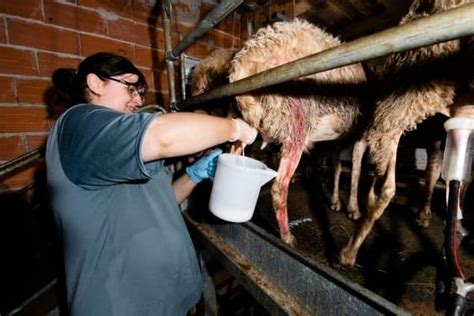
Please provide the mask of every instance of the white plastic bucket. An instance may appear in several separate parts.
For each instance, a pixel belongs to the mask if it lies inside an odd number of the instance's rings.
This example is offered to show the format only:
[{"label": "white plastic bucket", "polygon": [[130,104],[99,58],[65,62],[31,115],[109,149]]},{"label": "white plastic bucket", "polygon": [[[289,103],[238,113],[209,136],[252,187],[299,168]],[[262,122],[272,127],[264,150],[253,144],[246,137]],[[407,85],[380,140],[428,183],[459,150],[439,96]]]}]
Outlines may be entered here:
[{"label": "white plastic bucket", "polygon": [[277,172],[269,168],[263,163],[257,160],[247,157],[230,154],[221,154],[218,159],[218,163],[213,183],[209,204],[210,211],[216,216],[227,221],[240,223],[250,220],[253,215],[261,187],[276,176]]}]

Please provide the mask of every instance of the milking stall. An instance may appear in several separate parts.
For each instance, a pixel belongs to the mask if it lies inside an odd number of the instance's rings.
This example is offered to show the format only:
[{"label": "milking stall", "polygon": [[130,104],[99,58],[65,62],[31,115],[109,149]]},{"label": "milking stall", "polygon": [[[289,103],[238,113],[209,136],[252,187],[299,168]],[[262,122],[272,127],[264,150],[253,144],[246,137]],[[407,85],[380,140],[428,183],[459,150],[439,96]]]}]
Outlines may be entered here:
[{"label": "milking stall", "polygon": [[[140,171],[146,175],[150,168],[162,168],[170,179],[169,189],[154,188],[159,197],[174,191],[172,204],[197,257],[197,278],[202,279],[202,292],[185,315],[474,315],[474,300],[474,188],[471,184],[474,149],[474,2],[470,0],[204,0],[115,0],[21,0],[0,2],[0,152],[2,257],[0,315],[179,315],[178,310],[127,305],[169,290],[171,282],[151,274],[135,280],[136,292],[121,286],[123,279],[105,278],[93,271],[119,271],[117,276],[127,275],[129,261],[156,271],[155,258],[173,257],[180,266],[182,248],[171,246],[180,235],[170,235],[169,254],[158,246],[134,244],[135,236],[125,244],[135,250],[118,263],[103,267],[101,259],[122,255],[122,250],[106,240],[119,240],[118,226],[135,226],[144,200],[155,201],[141,188],[150,178],[118,177],[120,167],[113,159],[135,159],[122,153],[122,143],[138,152]],[[95,130],[77,132],[100,140],[111,126],[117,126],[117,144],[71,148],[69,156],[59,158],[60,166],[73,165],[78,171],[64,173],[69,182],[55,187],[57,172],[51,172],[55,134],[65,131],[58,139],[76,139],[63,122],[77,107],[74,87],[89,57],[103,51],[127,58],[134,66],[106,77],[92,67],[81,87],[88,107],[100,108],[112,84],[130,99],[122,111],[111,108],[119,124],[95,128],[92,115],[86,118]],[[177,140],[200,149],[147,157],[154,138],[147,138],[161,117],[182,117],[169,125],[167,146]],[[82,220],[85,229],[66,234],[72,218],[57,214],[56,196],[78,181],[76,198],[63,197],[61,206],[96,216],[98,222]],[[232,127],[232,136],[225,138],[223,128],[211,132],[185,119],[207,115]],[[99,222],[100,213],[84,200],[89,194],[107,196],[99,203],[107,214],[115,214],[125,202],[129,214],[107,215],[108,221]],[[149,121],[137,140],[119,131],[135,117]],[[183,177],[193,182],[189,197],[175,188]],[[84,257],[74,258],[79,248],[70,242],[75,239],[93,241],[81,251]],[[95,226],[112,234],[80,237],[78,232],[91,232]],[[107,174],[98,171],[105,165],[117,182],[106,190]],[[112,202],[113,190],[121,185],[128,188],[121,195],[119,202]],[[157,216],[161,226],[165,237],[173,221]],[[208,163],[205,175],[194,171],[204,160]],[[182,280],[171,268],[162,278]],[[242,135],[251,129],[257,136],[247,142]],[[140,290],[142,282],[155,285],[157,290]],[[93,186],[81,181],[98,175]],[[122,296],[105,293],[116,286]],[[91,264],[84,259],[98,248]],[[177,280],[183,291],[192,286]],[[121,74],[137,74],[132,82]],[[71,269],[78,281],[71,286]],[[107,101],[119,99],[115,91]],[[207,158],[219,149],[212,162]]]}]

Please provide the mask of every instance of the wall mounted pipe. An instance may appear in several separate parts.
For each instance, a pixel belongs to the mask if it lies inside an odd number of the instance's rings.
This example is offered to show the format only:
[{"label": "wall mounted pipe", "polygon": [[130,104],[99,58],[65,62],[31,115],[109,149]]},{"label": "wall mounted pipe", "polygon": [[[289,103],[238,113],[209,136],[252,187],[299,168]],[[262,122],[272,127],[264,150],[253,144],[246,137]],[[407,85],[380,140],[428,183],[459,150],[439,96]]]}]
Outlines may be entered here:
[{"label": "wall mounted pipe", "polygon": [[[162,2],[162,14],[163,24],[164,36],[166,55],[170,54],[172,49],[171,40],[171,24],[170,20],[171,12],[171,0],[166,0]],[[174,64],[172,59],[166,58],[166,63],[168,75],[169,99],[170,104],[175,104],[176,100],[175,77]]]},{"label": "wall mounted pipe", "polygon": [[42,153],[43,149],[36,149],[15,158],[0,165],[0,178],[21,168],[29,164],[42,157],[43,155]]},{"label": "wall mounted pipe", "polygon": [[312,74],[356,63],[394,53],[405,51],[446,41],[474,34],[474,4],[468,4],[458,8],[449,10],[426,17],[370,35],[352,41],[289,63],[271,69],[241,80],[217,88],[209,92],[188,99],[175,104],[177,110],[223,97],[236,95]]},{"label": "wall mounted pipe", "polygon": [[[207,93],[196,96],[175,104],[179,108],[183,108],[219,98],[243,93],[311,74],[336,68],[389,54],[408,50],[474,34],[474,4],[469,4],[461,7],[443,12],[373,34],[298,60],[215,89]],[[19,157],[0,165],[0,177],[41,157],[41,150],[33,150]],[[166,12],[166,5],[170,1],[163,1],[163,8]]]},{"label": "wall mounted pipe", "polygon": [[200,21],[196,28],[189,34],[179,43],[177,47],[167,54],[166,58],[171,60],[175,60],[179,58],[179,55],[183,52],[198,39],[201,37],[217,24],[224,18],[234,10],[241,4],[242,4],[243,0],[226,0],[220,2],[213,10],[208,13],[204,19]]}]

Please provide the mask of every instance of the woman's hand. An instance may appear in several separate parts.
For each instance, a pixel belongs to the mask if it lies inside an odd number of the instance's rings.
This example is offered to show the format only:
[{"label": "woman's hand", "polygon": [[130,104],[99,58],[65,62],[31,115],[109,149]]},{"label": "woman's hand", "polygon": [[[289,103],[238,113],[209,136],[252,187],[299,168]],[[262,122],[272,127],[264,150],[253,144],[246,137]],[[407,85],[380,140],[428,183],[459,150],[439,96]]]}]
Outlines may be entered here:
[{"label": "woman's hand", "polygon": [[234,123],[235,127],[235,129],[234,133],[232,137],[229,141],[233,142],[238,141],[242,142],[245,145],[252,144],[255,140],[258,133],[258,132],[255,128],[251,126],[241,119],[237,118],[238,119],[232,119]]},{"label": "woman's hand", "polygon": [[199,159],[192,165],[186,168],[186,172],[192,181],[196,184],[200,182],[205,179],[213,179],[216,171],[217,163],[218,156],[222,153],[222,149],[215,149]]}]

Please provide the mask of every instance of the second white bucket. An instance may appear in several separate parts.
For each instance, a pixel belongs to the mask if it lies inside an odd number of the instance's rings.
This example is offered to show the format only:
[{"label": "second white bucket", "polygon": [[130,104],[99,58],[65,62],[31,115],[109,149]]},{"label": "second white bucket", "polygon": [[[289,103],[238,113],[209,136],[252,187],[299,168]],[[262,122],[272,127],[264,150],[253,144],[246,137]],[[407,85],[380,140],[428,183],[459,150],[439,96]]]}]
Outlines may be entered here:
[{"label": "second white bucket", "polygon": [[224,220],[238,223],[250,220],[253,215],[260,191],[261,186],[268,182],[276,176],[277,172],[269,168],[263,163],[257,160],[247,157],[230,154],[221,154],[218,159],[218,163],[213,183],[209,204],[210,211],[216,216]]}]

